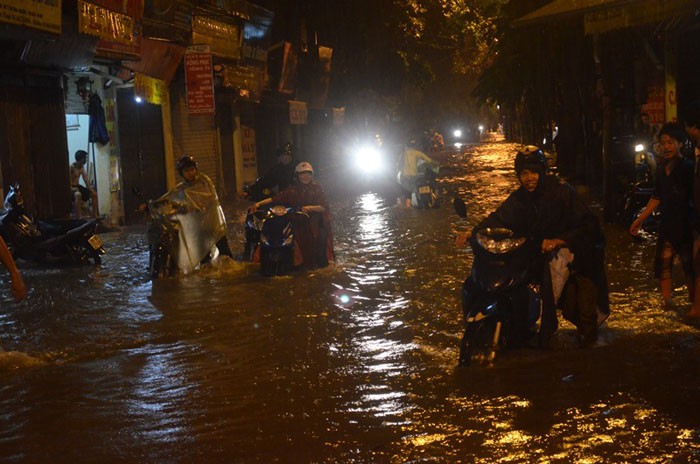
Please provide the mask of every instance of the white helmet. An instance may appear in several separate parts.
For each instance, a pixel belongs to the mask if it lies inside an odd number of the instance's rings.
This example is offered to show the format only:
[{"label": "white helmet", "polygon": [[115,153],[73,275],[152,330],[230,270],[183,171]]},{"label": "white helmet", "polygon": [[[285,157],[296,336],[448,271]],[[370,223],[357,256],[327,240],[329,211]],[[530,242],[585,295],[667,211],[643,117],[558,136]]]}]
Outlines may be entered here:
[{"label": "white helmet", "polygon": [[311,164],[307,162],[300,162],[296,167],[294,172],[298,174],[304,172],[309,172],[313,174],[314,172],[313,168]]}]

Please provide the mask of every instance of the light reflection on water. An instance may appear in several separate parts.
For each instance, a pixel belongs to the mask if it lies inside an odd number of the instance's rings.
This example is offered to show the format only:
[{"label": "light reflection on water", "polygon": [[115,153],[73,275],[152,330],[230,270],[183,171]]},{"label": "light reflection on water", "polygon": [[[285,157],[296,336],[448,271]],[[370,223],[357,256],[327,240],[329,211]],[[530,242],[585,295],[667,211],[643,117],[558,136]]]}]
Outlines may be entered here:
[{"label": "light reflection on water", "polygon": [[[698,330],[662,308],[650,270],[653,242],[633,243],[619,226],[607,225],[609,275],[613,313],[595,349],[578,350],[571,325],[562,322],[554,351],[523,350],[504,354],[493,369],[454,370],[460,331],[459,289],[472,261],[470,251],[454,249],[452,237],[489,213],[517,184],[512,168],[513,144],[482,144],[449,158],[439,183],[445,200],[439,209],[421,211],[395,207],[395,195],[366,192],[354,196],[333,196],[331,180],[319,179],[331,196],[338,266],[308,274],[272,279],[259,278],[254,265],[232,262],[185,277],[152,283],[145,279],[146,256],[143,229],[105,236],[109,251],[103,267],[60,270],[22,269],[31,292],[28,301],[0,307],[1,346],[11,353],[0,353],[0,370],[6,379],[0,391],[0,462],[77,462],[90,457],[107,462],[535,462],[697,462],[699,446]],[[241,220],[246,204],[227,205],[233,248],[242,241]],[[449,200],[456,193],[466,200],[470,214],[466,223],[452,212]],[[679,306],[685,304],[681,286],[673,294]],[[3,302],[10,301],[7,286],[0,289]]]}]

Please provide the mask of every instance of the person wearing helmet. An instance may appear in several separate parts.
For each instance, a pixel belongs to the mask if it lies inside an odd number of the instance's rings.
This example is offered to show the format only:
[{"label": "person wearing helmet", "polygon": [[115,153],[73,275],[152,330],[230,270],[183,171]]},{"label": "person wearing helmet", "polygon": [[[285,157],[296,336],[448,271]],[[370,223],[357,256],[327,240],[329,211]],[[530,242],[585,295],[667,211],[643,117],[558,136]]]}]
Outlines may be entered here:
[{"label": "person wearing helmet", "polygon": [[398,182],[402,190],[403,202],[399,198],[399,202],[407,207],[411,207],[411,197],[416,185],[417,177],[418,179],[419,163],[423,162],[429,164],[427,165],[437,173],[440,164],[418,149],[418,143],[416,139],[410,139],[402,154],[399,164]]},{"label": "person wearing helmet", "polygon": [[574,269],[576,294],[572,312],[565,312],[565,316],[577,325],[579,338],[582,346],[592,345],[597,339],[597,328],[609,313],[609,303],[607,281],[604,266],[604,237],[598,218],[585,203],[572,186],[555,176],[547,174],[547,161],[540,147],[529,145],[520,148],[516,154],[514,166],[520,185],[500,206],[477,225],[471,233],[458,237],[458,245],[475,236],[475,231],[487,228],[504,228],[512,230],[515,234],[532,240],[539,247],[539,253],[533,260],[533,279],[541,283],[542,289],[543,310],[540,343],[545,347],[558,326],[556,308],[565,301],[570,308],[566,293],[562,294],[564,283],[557,280],[554,265],[561,263]]},{"label": "person wearing helmet", "polygon": [[[87,160],[87,152],[83,150],[77,150],[75,153],[75,162],[70,165],[70,178],[74,209],[73,213],[74,217],[79,218],[82,214],[83,203],[91,200],[92,208],[92,216],[96,218],[99,216],[97,193],[90,185],[85,167]],[[81,177],[86,186],[80,184]]]},{"label": "person wearing helmet", "polygon": [[277,163],[252,184],[245,188],[244,197],[257,201],[268,197],[289,187],[293,184],[295,176],[293,158],[293,148],[291,143],[287,143],[277,149]]},{"label": "person wearing helmet", "polygon": [[281,204],[298,209],[307,215],[294,215],[295,266],[310,269],[325,267],[336,260],[333,245],[333,236],[331,228],[330,210],[322,187],[314,181],[314,169],[310,163],[305,161],[297,164],[295,168],[296,184],[270,198],[260,201],[253,205],[253,210],[267,204]]},{"label": "person wearing helmet", "polygon": [[183,272],[187,273],[195,269],[198,265],[209,261],[212,247],[216,246],[220,254],[233,258],[226,235],[226,221],[213,183],[209,177],[199,171],[197,162],[191,155],[184,155],[177,161],[176,166],[177,171],[183,180],[171,190],[153,202],[157,203],[166,201],[179,205],[180,238],[181,242],[178,260],[178,266]]}]

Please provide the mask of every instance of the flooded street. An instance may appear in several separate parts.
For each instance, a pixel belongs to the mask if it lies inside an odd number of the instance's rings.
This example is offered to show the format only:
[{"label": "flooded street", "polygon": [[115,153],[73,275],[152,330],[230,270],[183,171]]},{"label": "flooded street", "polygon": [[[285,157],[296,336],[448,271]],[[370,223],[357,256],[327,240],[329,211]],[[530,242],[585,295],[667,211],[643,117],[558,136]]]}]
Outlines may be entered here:
[{"label": "flooded street", "polygon": [[[700,463],[700,330],[680,317],[689,307],[682,286],[673,293],[678,311],[664,310],[651,271],[653,239],[637,244],[617,225],[606,226],[608,275],[613,309],[597,347],[577,349],[573,327],[562,321],[552,350],[525,349],[503,354],[492,369],[455,368],[462,325],[458,293],[471,265],[471,251],[454,247],[454,234],[469,226],[452,211],[450,197],[458,193],[468,204],[471,225],[495,208],[517,184],[512,165],[513,144],[495,143],[474,146],[449,158],[439,180],[445,204],[434,210],[397,209],[395,194],[334,189],[335,181],[319,176],[331,201],[338,265],[320,271],[288,277],[262,278],[253,264],[230,261],[185,277],[151,282],[146,278],[147,253],[143,226],[103,235],[107,252],[102,267],[46,270],[19,263],[30,293],[23,303],[12,302],[5,272],[0,315],[0,462],[106,463],[277,462],[287,463],[526,462],[595,463],[599,462]],[[231,248],[242,251],[244,201],[226,206]]]}]

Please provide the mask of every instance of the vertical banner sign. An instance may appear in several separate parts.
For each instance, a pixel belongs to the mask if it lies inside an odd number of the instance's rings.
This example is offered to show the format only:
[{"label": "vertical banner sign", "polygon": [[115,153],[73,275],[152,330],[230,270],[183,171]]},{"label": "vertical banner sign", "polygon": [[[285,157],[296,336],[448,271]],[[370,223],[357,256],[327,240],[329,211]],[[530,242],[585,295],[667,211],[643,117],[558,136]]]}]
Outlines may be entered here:
[{"label": "vertical banner sign", "polygon": [[55,0],[51,1],[43,0],[0,0],[0,23],[8,23],[49,32],[57,34],[61,34],[61,0]]},{"label": "vertical banner sign", "polygon": [[649,114],[649,122],[653,125],[659,127],[665,122],[665,94],[664,83],[653,83],[648,86],[646,103],[641,105],[641,112]]},{"label": "vertical banner sign", "polygon": [[258,176],[257,166],[256,145],[255,130],[252,128],[247,126],[241,125],[241,135],[243,169],[242,178],[243,183],[247,184],[255,181]]},{"label": "vertical banner sign", "polygon": [[205,45],[196,45],[187,48],[185,53],[184,60],[188,114],[213,114],[215,111],[212,57],[209,46]]},{"label": "vertical banner sign", "polygon": [[295,125],[303,125],[307,124],[308,114],[307,106],[306,102],[300,101],[295,101],[289,100],[290,118],[290,124]]},{"label": "vertical banner sign", "polygon": [[667,122],[677,122],[677,115],[678,117],[677,108],[676,83],[675,76],[669,73],[666,76],[666,81],[665,116]]},{"label": "vertical banner sign", "polygon": [[333,121],[333,125],[339,126],[344,124],[345,109],[344,107],[336,108],[332,108]]}]

